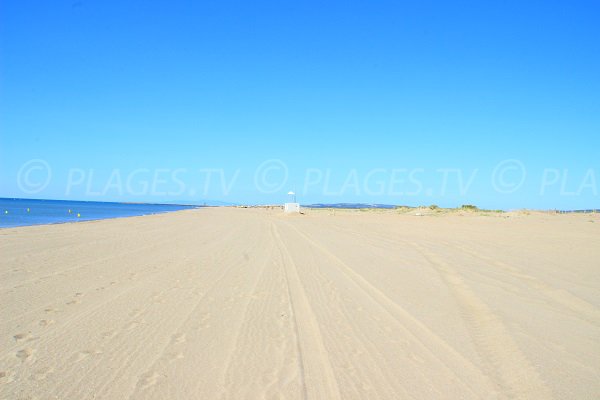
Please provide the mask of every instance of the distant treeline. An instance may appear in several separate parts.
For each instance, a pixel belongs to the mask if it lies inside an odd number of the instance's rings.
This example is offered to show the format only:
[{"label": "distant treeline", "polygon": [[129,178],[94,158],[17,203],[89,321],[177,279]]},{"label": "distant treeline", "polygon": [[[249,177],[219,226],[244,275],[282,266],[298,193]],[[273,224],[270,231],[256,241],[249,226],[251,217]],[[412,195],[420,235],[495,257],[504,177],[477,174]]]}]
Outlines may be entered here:
[{"label": "distant treeline", "polygon": [[600,213],[600,209],[588,209],[586,210],[556,210],[557,213]]},{"label": "distant treeline", "polygon": [[302,207],[309,208],[326,208],[349,209],[362,209],[373,208],[390,209],[394,209],[399,207],[395,205],[379,204],[354,203],[345,203],[325,204],[320,203],[318,204],[302,205]]}]

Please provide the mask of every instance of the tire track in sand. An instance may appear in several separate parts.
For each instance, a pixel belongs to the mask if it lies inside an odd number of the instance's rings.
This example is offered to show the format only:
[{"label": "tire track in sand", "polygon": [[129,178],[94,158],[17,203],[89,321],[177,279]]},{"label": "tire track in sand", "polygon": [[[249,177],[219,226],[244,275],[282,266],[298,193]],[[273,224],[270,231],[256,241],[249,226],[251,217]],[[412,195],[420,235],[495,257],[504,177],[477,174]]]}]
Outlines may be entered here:
[{"label": "tire track in sand", "polygon": [[[428,327],[398,304],[392,300],[383,292],[349,266],[336,255],[291,224],[284,222],[287,226],[315,248],[322,252],[341,268],[342,272],[364,292],[382,307],[382,309],[394,319],[400,327],[408,331],[415,342],[419,344],[422,350],[430,354],[448,372],[453,374],[473,394],[478,392],[472,389],[471,385],[484,385],[490,388],[490,398],[496,398],[492,396],[493,383],[487,375],[455,349],[451,346]],[[463,378],[455,371],[469,371],[468,375],[473,377],[469,380]],[[453,356],[448,359],[440,357],[440,353],[445,353]]]},{"label": "tire track in sand", "polygon": [[298,343],[298,354],[302,371],[304,396],[305,399],[325,399],[330,400],[341,399],[337,381],[325,347],[318,323],[312,310],[298,274],[298,269],[295,263],[279,233],[275,223],[271,223],[271,229],[280,253],[289,293],[289,298],[295,324]]},{"label": "tire track in sand", "polygon": [[[598,326],[600,323],[600,310],[592,304],[581,298],[566,290],[557,288],[540,280],[540,279],[528,274],[518,267],[502,261],[494,259],[471,248],[457,243],[452,243],[445,241],[438,241],[443,245],[458,250],[464,254],[478,260],[482,261],[507,273],[541,294],[558,306],[570,311],[577,317]],[[372,235],[377,236],[378,240],[376,241],[371,238],[366,238],[374,246],[381,247],[378,242],[384,242],[393,245],[413,245],[405,240],[397,238],[392,239],[388,236],[382,233],[372,234]],[[337,226],[335,227],[338,231],[355,236],[359,236],[364,239],[362,234]],[[510,282],[503,281],[506,285]]]},{"label": "tire track in sand", "polygon": [[455,248],[468,255],[492,265],[519,279],[534,289],[542,293],[548,298],[574,313],[575,315],[588,321],[596,325],[600,325],[600,311],[594,305],[567,291],[562,289],[557,289],[535,277],[524,272],[515,266],[499,260],[494,259],[462,245],[443,242],[444,245]]},{"label": "tire track in sand", "polygon": [[519,348],[517,344],[502,322],[493,312],[470,288],[454,268],[435,254],[416,243],[407,243],[421,253],[426,260],[436,269],[459,304],[478,351],[482,357],[483,361],[489,363],[488,371],[499,383],[503,392],[513,399],[553,399],[552,393],[539,376],[536,370]]},{"label": "tire track in sand", "polygon": [[[493,312],[470,288],[454,268],[431,251],[416,243],[403,240],[392,240],[377,234],[379,240],[398,245],[404,244],[410,246],[423,256],[427,261],[438,273],[458,303],[478,351],[484,363],[488,364],[486,372],[498,382],[502,391],[507,397],[517,399],[553,399],[552,393],[539,376],[536,370],[522,352],[502,322]],[[356,235],[368,240],[365,236],[357,232]]]}]

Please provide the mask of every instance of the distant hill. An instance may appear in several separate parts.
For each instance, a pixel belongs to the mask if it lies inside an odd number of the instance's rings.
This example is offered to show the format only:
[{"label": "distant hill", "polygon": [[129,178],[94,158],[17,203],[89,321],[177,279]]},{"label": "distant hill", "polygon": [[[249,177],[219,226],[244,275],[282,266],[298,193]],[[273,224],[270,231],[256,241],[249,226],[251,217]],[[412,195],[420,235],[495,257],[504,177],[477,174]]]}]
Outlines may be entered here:
[{"label": "distant hill", "polygon": [[368,208],[389,209],[393,209],[397,207],[396,205],[382,204],[355,203],[336,203],[330,204],[316,203],[318,204],[303,205],[303,207],[310,208],[326,208],[349,209],[363,209]]},{"label": "distant hill", "polygon": [[586,209],[584,210],[560,210],[557,212],[562,213],[599,213],[600,211],[600,209]]},{"label": "distant hill", "polygon": [[178,200],[166,202],[160,202],[163,204],[173,204],[186,205],[207,206],[235,206],[239,204],[215,200],[211,200],[205,199],[207,200]]}]

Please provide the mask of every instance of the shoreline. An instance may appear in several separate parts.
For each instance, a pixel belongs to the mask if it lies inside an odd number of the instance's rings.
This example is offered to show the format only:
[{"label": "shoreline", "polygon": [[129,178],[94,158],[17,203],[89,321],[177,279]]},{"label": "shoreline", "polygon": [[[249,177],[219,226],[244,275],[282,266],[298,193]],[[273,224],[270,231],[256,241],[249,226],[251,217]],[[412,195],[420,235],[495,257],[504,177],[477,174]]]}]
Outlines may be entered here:
[{"label": "shoreline", "polygon": [[12,199],[4,198],[0,205],[3,212],[0,216],[0,229],[7,229],[25,226],[52,225],[109,219],[158,214],[190,209],[204,208],[201,206],[189,206],[169,204],[98,202],[50,200]]},{"label": "shoreline", "polygon": [[5,227],[0,226],[0,231],[8,229],[13,229],[33,227],[48,226],[64,225],[75,224],[80,224],[90,222],[96,222],[108,220],[115,220],[131,218],[147,217],[151,216],[182,212],[187,211],[199,209],[209,207],[207,206],[198,206],[198,207],[169,211],[165,211],[152,213],[135,215],[123,216],[117,216],[104,218],[92,219],[82,219],[71,221],[64,221],[48,223],[33,224],[27,225],[21,225]]},{"label": "shoreline", "polygon": [[[505,211],[487,210],[467,211],[459,209],[447,209],[431,210],[427,207],[418,207],[404,210],[381,208],[339,208],[303,207],[303,209],[309,213],[322,213],[331,212],[340,214],[354,214],[358,215],[373,214],[397,216],[442,217],[458,216],[465,217],[495,217],[508,218],[521,217],[531,215],[547,215],[551,216],[568,215],[600,215],[600,211],[566,211],[566,212],[547,210],[532,210],[528,209]],[[68,224],[77,224],[110,220],[152,216],[208,208],[256,209],[268,210],[277,212],[279,208],[283,209],[283,206],[260,205],[256,206],[196,206],[189,208],[170,211],[164,211],[145,214],[125,216],[117,216],[104,218],[79,220],[12,226],[4,227],[0,226],[0,231],[4,230],[31,227],[63,225]],[[422,214],[420,211],[426,211]]]}]

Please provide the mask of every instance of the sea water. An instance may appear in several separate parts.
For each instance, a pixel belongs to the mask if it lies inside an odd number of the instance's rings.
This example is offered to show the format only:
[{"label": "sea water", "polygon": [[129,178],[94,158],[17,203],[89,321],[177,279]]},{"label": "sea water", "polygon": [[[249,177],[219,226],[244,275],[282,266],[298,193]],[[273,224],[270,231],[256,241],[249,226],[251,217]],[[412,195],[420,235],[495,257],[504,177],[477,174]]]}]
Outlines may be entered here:
[{"label": "sea water", "polygon": [[189,205],[132,203],[77,201],[27,199],[0,198],[0,227],[4,228],[30,225],[49,224],[84,221],[153,214],[188,209],[198,207]]}]

